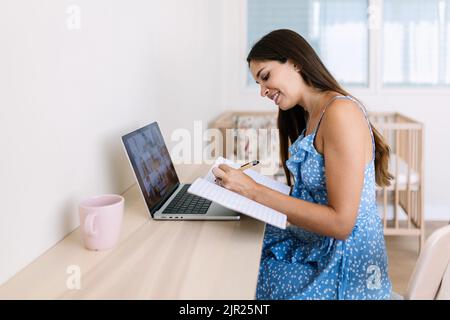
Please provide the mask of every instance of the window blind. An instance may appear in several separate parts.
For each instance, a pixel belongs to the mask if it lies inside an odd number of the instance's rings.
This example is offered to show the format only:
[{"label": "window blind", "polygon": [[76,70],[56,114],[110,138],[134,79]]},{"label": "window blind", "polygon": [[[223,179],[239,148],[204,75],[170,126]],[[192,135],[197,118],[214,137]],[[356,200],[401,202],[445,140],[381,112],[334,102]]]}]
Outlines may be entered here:
[{"label": "window blind", "polygon": [[448,62],[450,55],[450,0],[384,0],[383,5],[383,84],[388,86],[393,85],[407,85],[414,86],[450,84],[450,63]]},{"label": "window blind", "polygon": [[[339,82],[345,85],[351,85],[368,86],[368,29],[367,22],[368,1],[358,0],[247,0],[247,31],[248,49],[263,36],[272,30],[284,28],[294,30],[304,37],[316,51],[328,69]],[[254,83],[253,79],[249,73],[248,82]]]}]

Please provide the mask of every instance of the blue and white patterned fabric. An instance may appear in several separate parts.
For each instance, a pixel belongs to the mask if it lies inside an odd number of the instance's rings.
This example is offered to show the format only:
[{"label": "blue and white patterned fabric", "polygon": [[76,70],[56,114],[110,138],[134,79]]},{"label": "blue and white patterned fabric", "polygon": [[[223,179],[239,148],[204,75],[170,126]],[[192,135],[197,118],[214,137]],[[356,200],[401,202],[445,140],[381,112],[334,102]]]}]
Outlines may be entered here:
[{"label": "blue and white patterned fabric", "polygon": [[[354,228],[346,240],[339,240],[307,231],[291,224],[285,230],[266,225],[256,293],[256,299],[389,299],[391,295],[391,284],[388,274],[387,257],[384,239],[382,222],[377,211],[375,192],[375,172],[374,159],[365,167],[364,182],[358,214]],[[307,201],[327,205],[327,194],[325,176],[324,158],[315,148],[313,144],[316,133],[326,108],[325,108],[313,133],[304,136],[305,129],[301,135],[289,148],[290,156],[286,163],[294,178],[294,184],[291,196]],[[359,105],[368,122],[364,108],[350,96],[338,96],[334,99],[350,99]],[[373,150],[375,150],[373,134],[371,130]]]}]

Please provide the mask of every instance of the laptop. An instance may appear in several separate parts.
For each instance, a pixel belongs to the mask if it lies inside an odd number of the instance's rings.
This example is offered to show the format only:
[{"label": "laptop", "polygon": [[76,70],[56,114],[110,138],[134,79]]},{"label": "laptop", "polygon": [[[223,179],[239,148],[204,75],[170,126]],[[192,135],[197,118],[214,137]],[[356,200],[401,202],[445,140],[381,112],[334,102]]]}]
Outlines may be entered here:
[{"label": "laptop", "polygon": [[179,180],[157,122],[154,122],[148,125],[122,136],[122,142],[149,212],[151,218],[159,220],[240,220],[240,214],[213,202],[191,194],[186,191],[191,184],[181,184]]}]

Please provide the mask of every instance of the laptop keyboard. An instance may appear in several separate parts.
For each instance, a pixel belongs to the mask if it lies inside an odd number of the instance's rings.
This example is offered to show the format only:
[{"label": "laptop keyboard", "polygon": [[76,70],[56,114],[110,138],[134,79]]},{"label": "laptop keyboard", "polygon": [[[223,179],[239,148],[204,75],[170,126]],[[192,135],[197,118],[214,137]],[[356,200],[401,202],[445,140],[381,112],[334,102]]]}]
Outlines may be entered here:
[{"label": "laptop keyboard", "polygon": [[205,214],[208,210],[212,202],[211,201],[186,192],[190,185],[189,184],[182,187],[182,188],[164,210],[162,213],[169,214]]}]

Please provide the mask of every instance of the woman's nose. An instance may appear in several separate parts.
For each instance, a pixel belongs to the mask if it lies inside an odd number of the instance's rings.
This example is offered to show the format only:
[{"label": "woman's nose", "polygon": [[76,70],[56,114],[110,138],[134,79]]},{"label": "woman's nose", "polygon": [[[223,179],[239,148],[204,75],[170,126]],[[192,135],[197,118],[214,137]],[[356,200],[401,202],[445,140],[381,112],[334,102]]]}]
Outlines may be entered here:
[{"label": "woman's nose", "polygon": [[261,91],[260,93],[262,97],[264,97],[269,93],[269,89],[268,89],[263,86],[261,86]]}]

